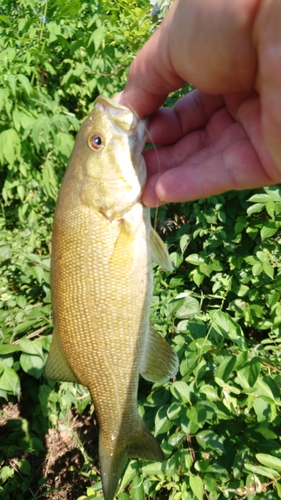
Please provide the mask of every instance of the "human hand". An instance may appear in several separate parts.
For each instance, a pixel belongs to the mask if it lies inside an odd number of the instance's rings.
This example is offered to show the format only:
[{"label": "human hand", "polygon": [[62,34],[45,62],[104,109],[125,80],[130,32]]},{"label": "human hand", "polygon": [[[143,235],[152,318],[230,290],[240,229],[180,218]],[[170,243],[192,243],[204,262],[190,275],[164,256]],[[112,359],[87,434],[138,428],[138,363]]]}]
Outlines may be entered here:
[{"label": "human hand", "polygon": [[155,143],[162,143],[160,147],[150,149],[144,152],[148,173],[148,178],[143,195],[143,203],[151,207],[167,202],[186,201],[218,194],[233,189],[240,190],[273,184],[281,182],[281,174],[274,162],[265,143],[262,133],[260,105],[260,98],[255,92],[230,94],[223,96],[212,96],[196,90],[179,100],[173,109],[163,108],[151,116],[150,133]]},{"label": "human hand", "polygon": [[[143,202],[150,206],[167,202],[185,201],[214,194],[228,190],[252,188],[281,182],[281,2],[274,0],[260,3],[254,0],[234,0],[230,3],[223,0],[176,0],[162,24],[142,49],[131,66],[127,86],[118,101],[132,108],[141,116],[152,113],[149,129],[152,140],[162,146],[144,152],[148,171],[148,179],[143,195]],[[173,109],[164,108],[157,111],[169,92],[181,87],[188,80],[198,89],[178,101]]]}]

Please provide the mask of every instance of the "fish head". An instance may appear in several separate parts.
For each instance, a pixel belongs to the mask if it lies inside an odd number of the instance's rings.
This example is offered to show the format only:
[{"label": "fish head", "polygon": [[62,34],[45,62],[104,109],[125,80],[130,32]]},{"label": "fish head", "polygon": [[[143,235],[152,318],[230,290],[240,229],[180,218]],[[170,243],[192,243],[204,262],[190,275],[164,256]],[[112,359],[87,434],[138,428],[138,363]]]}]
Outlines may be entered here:
[{"label": "fish head", "polygon": [[119,219],[139,200],[146,180],[146,168],[142,153],[146,137],[146,120],[140,118],[129,109],[104,96],[100,96],[96,99],[92,112],[82,125],[78,135],[68,169],[76,171],[76,179],[81,183],[80,196],[81,202],[89,205],[104,215],[110,220]]}]

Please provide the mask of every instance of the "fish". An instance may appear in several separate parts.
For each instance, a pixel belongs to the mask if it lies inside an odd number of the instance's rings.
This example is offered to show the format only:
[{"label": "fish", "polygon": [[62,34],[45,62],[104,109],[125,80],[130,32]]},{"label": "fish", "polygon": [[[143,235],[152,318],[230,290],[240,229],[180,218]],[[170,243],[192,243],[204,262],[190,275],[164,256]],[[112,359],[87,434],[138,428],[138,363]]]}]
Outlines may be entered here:
[{"label": "fish", "polygon": [[164,383],[178,372],[178,358],[174,350],[152,326],[148,320],[153,288],[152,258],[164,268],[172,271],[172,265],[166,246],[151,225],[150,209],[142,204],[141,197],[146,180],[146,167],[142,152],[145,143],[147,119],[141,119],[128,108],[103,95],[95,100],[93,110],[80,127],[60,190],[54,217],[51,260],[51,288],[53,319],[54,324],[52,341],[44,372],[45,378],[82,384],[89,389],[99,427],[99,457],[104,500],[113,500],[118,484],[128,458],[140,458],[145,460],[164,461],[164,453],[138,413],[137,402],[139,375],[152,382]]}]

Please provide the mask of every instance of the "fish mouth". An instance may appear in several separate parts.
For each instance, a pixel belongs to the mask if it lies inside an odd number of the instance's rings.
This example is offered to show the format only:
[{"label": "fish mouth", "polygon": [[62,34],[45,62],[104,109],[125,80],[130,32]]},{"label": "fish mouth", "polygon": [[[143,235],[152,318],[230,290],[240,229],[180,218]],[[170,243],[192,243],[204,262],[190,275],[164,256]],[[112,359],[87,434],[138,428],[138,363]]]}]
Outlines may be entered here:
[{"label": "fish mouth", "polygon": [[124,106],[119,104],[111,99],[105,96],[98,96],[93,105],[98,108],[103,112],[107,113],[110,117],[115,123],[126,131],[134,131],[139,123],[140,119],[133,111],[128,108]]},{"label": "fish mouth", "polygon": [[94,102],[94,106],[101,110],[101,112],[106,113],[111,120],[117,125],[127,132],[137,132],[138,136],[138,152],[141,153],[143,149],[146,142],[147,136],[147,129],[149,118],[141,118],[132,110],[120,104],[105,96],[98,96]]}]

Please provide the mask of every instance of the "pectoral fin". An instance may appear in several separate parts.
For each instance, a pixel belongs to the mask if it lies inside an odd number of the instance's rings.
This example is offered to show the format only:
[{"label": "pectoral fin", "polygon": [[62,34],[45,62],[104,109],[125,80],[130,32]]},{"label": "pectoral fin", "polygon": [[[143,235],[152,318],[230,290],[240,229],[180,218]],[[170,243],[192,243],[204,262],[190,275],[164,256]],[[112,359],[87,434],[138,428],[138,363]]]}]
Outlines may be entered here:
[{"label": "pectoral fin", "polygon": [[154,382],[162,383],[175,376],[178,370],[179,364],[178,358],[176,353],[172,348],[151,326],[150,329],[149,336],[146,348],[142,367],[140,372],[143,377],[147,380]]},{"label": "pectoral fin", "polygon": [[114,273],[117,268],[118,270],[119,276],[126,276],[132,267],[134,261],[135,251],[135,230],[126,220],[122,219],[120,221],[120,232],[114,246],[113,252],[110,259],[110,265]]},{"label": "pectoral fin", "polygon": [[76,383],[80,383],[79,381],[73,372],[67,360],[59,341],[58,336],[54,329],[52,342],[50,350],[45,367],[44,372],[44,376],[48,379]]},{"label": "pectoral fin", "polygon": [[150,238],[150,242],[152,253],[153,260],[158,264],[165,269],[166,269],[171,272],[173,271],[173,266],[168,252],[166,247],[164,243],[155,230],[151,227]]}]

